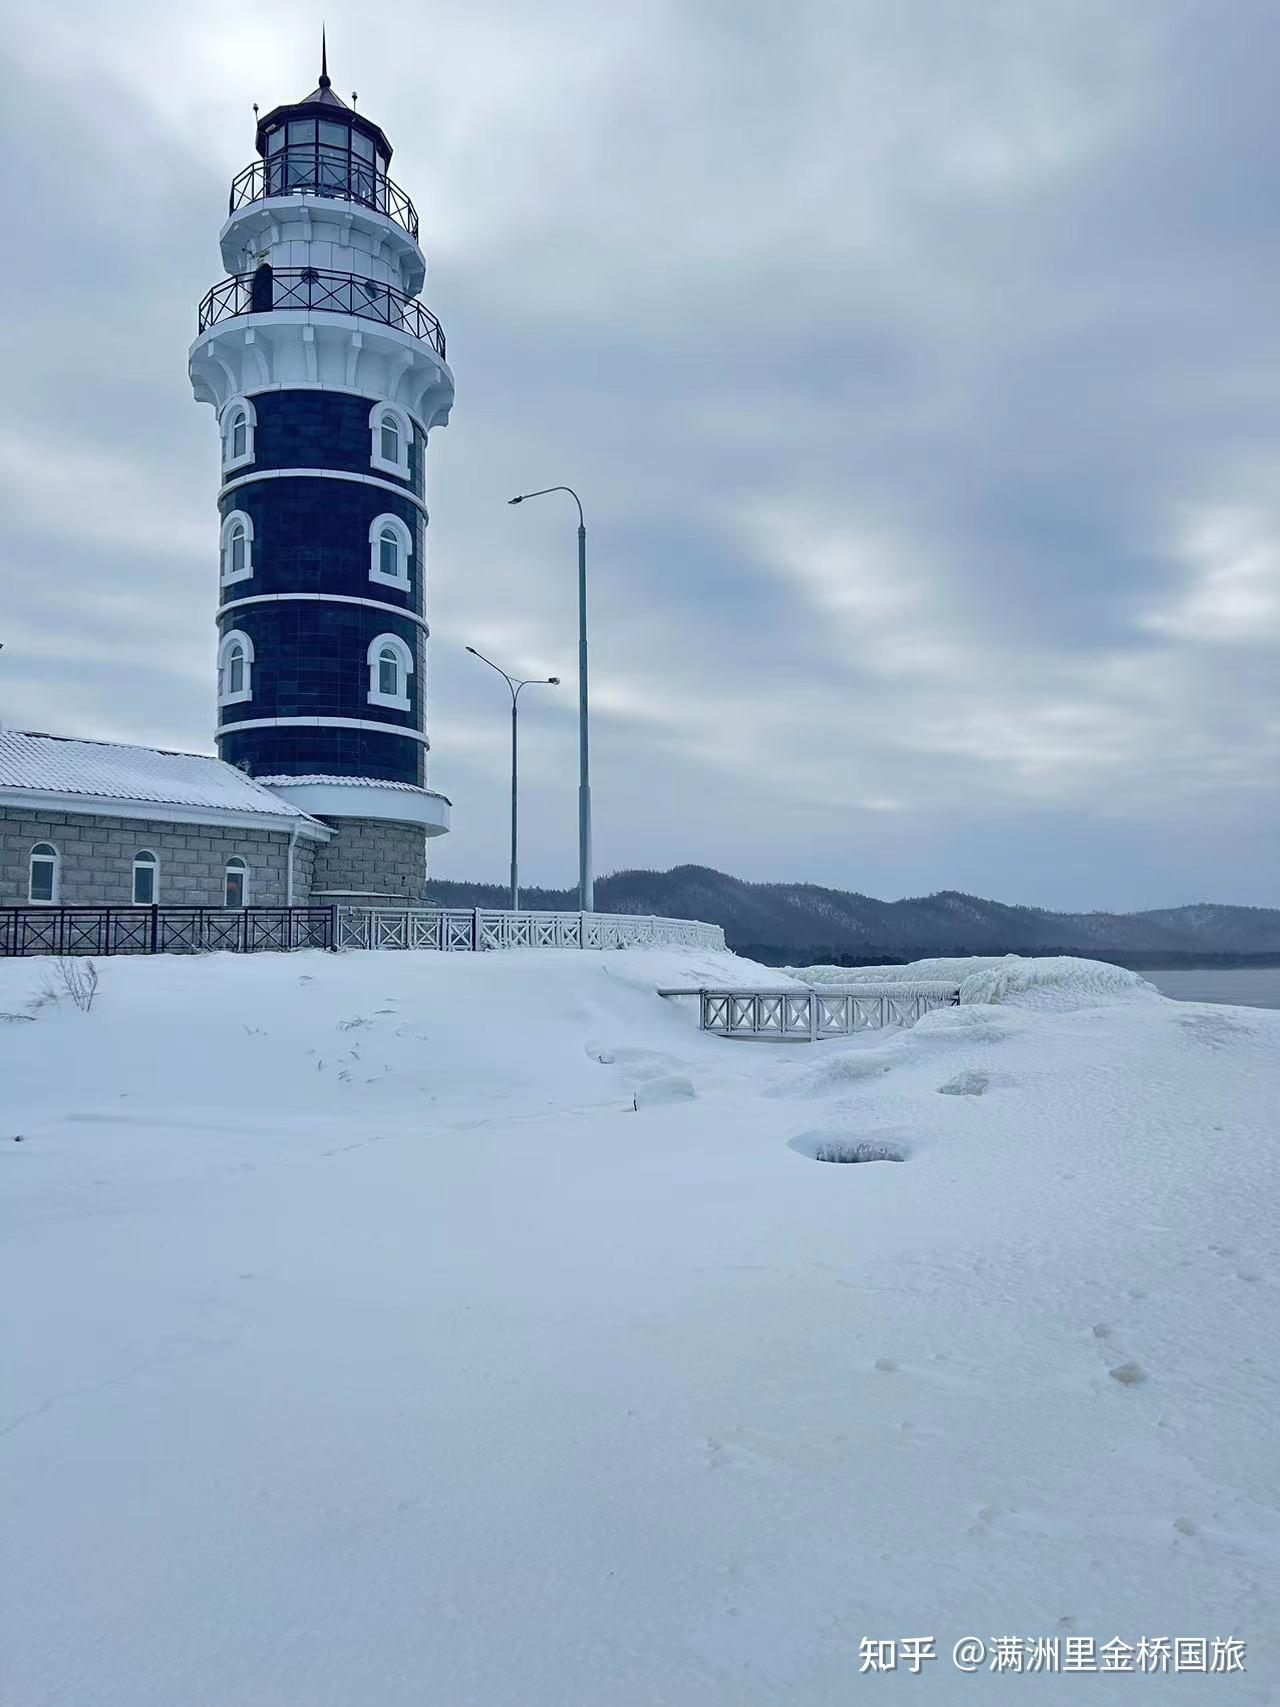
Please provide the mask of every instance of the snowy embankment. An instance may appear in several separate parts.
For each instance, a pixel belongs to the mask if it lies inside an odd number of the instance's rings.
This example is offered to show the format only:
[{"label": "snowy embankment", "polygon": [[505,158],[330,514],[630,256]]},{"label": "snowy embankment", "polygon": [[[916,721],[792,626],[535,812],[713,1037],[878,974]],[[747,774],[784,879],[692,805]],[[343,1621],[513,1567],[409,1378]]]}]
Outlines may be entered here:
[{"label": "snowy embankment", "polygon": [[[375,954],[107,961],[91,1012],[62,1001],[0,1026],[0,1136],[6,1325],[0,1359],[6,1481],[1,1695],[24,1707],[170,1707],[177,1702],[563,1707],[825,1707],[867,1697],[985,1704],[999,1688],[1108,1707],[1139,1694],[1263,1707],[1280,1699],[1276,1468],[1280,1013],[1168,1003],[1132,975],[1077,962],[934,963],[893,973],[964,978],[966,1005],[931,1013],[912,1031],[801,1045],[734,1043],[698,1034],[692,1005],[657,1000],[655,986],[777,983],[784,976],[728,956],[674,950],[633,953]],[[963,1637],[1242,1638],[1248,1672],[1209,1679],[1045,1675],[1013,1685],[955,1671],[949,1650]],[[934,1635],[939,1654],[921,1676],[858,1677],[861,1639]],[[25,1015],[49,969],[0,963],[0,1011]],[[833,1167],[815,1156],[856,1153],[903,1159]]]},{"label": "snowy embankment", "polygon": [[1064,1011],[1098,1001],[1122,998],[1139,992],[1158,994],[1152,986],[1135,973],[1107,963],[1064,956],[1031,958],[1010,956],[937,957],[900,965],[852,968],[825,965],[784,969],[785,973],[807,984],[852,987],[857,985],[921,981],[939,981],[959,985],[961,1003],[1007,1003]]}]

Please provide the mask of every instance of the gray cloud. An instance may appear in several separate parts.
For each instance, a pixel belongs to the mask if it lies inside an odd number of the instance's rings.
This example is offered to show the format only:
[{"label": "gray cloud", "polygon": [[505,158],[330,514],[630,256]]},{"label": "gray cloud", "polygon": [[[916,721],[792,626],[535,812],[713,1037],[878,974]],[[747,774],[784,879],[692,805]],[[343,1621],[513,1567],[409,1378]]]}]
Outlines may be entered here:
[{"label": "gray cloud", "polygon": [[[456,830],[432,854],[440,875],[502,875],[506,752],[502,704],[466,642],[568,681],[525,713],[525,875],[567,883],[575,857],[573,510],[507,509],[511,491],[569,479],[588,499],[593,569],[594,769],[599,866],[706,859],[751,877],[800,876],[892,895],[949,885],[1063,906],[1160,904],[1205,896],[1274,903],[1280,582],[1275,187],[1280,125],[1270,86],[1280,19],[1259,0],[1212,12],[1187,0],[1135,3],[820,4],[515,5],[495,0],[383,14],[376,32],[354,4],[327,9],[334,73],[387,128],[422,217],[430,302],[446,324],[459,390],[453,424],[431,444],[432,781],[454,796]],[[186,17],[144,0],[127,12],[86,5],[27,19],[8,45],[10,208],[31,265],[6,270],[0,297],[8,385],[0,405],[1,713],[17,724],[209,748],[212,722],[215,443],[211,419],[191,402],[184,365],[197,299],[216,276],[226,181],[252,152],[251,102],[291,98],[311,85],[315,23],[303,7]]]}]

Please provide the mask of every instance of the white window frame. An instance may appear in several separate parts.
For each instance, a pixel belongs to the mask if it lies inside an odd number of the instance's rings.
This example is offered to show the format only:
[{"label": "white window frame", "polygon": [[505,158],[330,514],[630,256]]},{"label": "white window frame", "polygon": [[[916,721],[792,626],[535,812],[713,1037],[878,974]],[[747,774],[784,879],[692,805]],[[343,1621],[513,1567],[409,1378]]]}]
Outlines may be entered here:
[{"label": "white window frame", "polygon": [[[375,518],[369,529],[370,553],[370,580],[406,592],[410,589],[409,563],[413,550],[412,532],[402,518],[392,513],[383,513]],[[399,561],[403,573],[397,577],[388,575],[381,569],[381,549],[382,535],[389,530],[395,533],[399,548]]]},{"label": "white window frame", "polygon": [[[54,843],[44,841],[33,844],[29,854],[28,867],[28,905],[60,905],[61,856],[60,851]],[[41,864],[52,864],[51,894],[47,899],[34,897],[34,868],[38,859]],[[39,849],[50,849],[50,854],[39,853]]]},{"label": "white window frame", "polygon": [[[400,636],[392,633],[385,633],[375,637],[366,652],[369,669],[368,704],[409,712],[411,708],[409,693],[409,679],[415,669],[412,649]],[[389,695],[381,692],[379,686],[380,654],[389,648],[396,654],[399,667],[399,680],[403,687],[403,694]]]},{"label": "white window frame", "polygon": [[[371,411],[369,421],[371,432],[371,466],[383,472],[392,474],[404,479],[409,479],[409,449],[413,439],[412,423],[407,413],[397,405],[387,402],[382,402],[375,405]],[[383,421],[389,417],[395,422],[399,433],[400,457],[395,462],[382,456],[381,431]]]},{"label": "white window frame", "polygon": [[[256,410],[251,400],[243,396],[237,396],[228,400],[220,416],[220,427],[222,442],[222,468],[224,473],[253,463],[255,459]],[[232,434],[237,415],[244,411],[246,447],[240,456],[233,455],[231,451]]]},{"label": "white window frame", "polygon": [[[140,849],[134,855],[131,871],[131,905],[157,905],[159,901],[159,890],[160,866],[157,856],[149,849]],[[152,892],[150,901],[140,903],[137,899],[137,876],[140,868],[149,869],[152,877]]]},{"label": "white window frame", "polygon": [[[246,511],[234,510],[224,518],[220,532],[221,585],[225,586],[252,577],[254,573],[253,550],[254,536],[253,521]],[[230,567],[231,535],[237,523],[243,527],[245,543],[245,567],[238,572]]]},{"label": "white window frame", "polygon": [[[249,701],[253,698],[252,676],[255,657],[253,642],[247,633],[235,628],[224,635],[219,644],[217,657],[218,679],[218,706],[226,706]],[[241,643],[244,650],[244,685],[241,691],[233,692],[223,687],[227,668],[228,655],[235,642]]]},{"label": "white window frame", "polygon": [[241,856],[230,856],[224,868],[224,891],[223,906],[229,909],[232,905],[228,897],[228,882],[233,868],[241,878],[241,909],[249,906],[251,868],[246,860]]}]

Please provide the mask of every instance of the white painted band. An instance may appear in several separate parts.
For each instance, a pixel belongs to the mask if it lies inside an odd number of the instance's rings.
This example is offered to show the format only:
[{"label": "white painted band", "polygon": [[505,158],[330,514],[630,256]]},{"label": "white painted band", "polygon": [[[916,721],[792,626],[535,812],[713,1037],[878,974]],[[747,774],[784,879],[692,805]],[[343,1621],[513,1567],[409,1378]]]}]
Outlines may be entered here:
[{"label": "white painted band", "polygon": [[281,478],[322,478],[367,484],[393,493],[408,500],[420,510],[426,523],[430,519],[425,501],[410,489],[375,476],[318,468],[287,468],[262,471],[243,475],[224,484],[219,493],[219,499],[248,484],[258,481]]},{"label": "white painted band", "polygon": [[221,605],[216,614],[218,618],[243,606],[290,601],[328,602],[349,604],[368,608],[402,617],[418,625],[426,635],[430,633],[427,620],[411,610],[381,601],[354,596],[303,592],[263,595],[254,595],[228,601]]},{"label": "white painted band", "polygon": [[415,740],[429,747],[430,743],[425,732],[408,727],[358,719],[326,716],[294,716],[288,717],[251,719],[219,724],[216,734],[219,738],[239,731],[259,728],[293,726],[324,728],[349,728],[391,734]]}]

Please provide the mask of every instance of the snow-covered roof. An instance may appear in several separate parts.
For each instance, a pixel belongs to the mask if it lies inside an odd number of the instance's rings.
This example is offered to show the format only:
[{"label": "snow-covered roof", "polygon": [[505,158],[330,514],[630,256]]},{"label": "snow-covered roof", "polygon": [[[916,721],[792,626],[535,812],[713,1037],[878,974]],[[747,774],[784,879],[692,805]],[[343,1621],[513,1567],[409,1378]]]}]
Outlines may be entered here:
[{"label": "snow-covered roof", "polygon": [[305,833],[327,836],[327,828],[233,766],[214,756],[0,729],[0,803],[51,806],[56,802],[65,810],[106,811],[178,821],[214,821],[275,820],[285,827],[296,823]]},{"label": "snow-covered roof", "polygon": [[387,789],[404,791],[445,801],[449,798],[438,792],[415,784],[356,776],[345,776],[322,774],[307,774],[303,775],[277,775],[262,777],[257,780],[265,787],[283,787],[299,785],[330,785],[360,787],[374,786],[381,790]]}]

